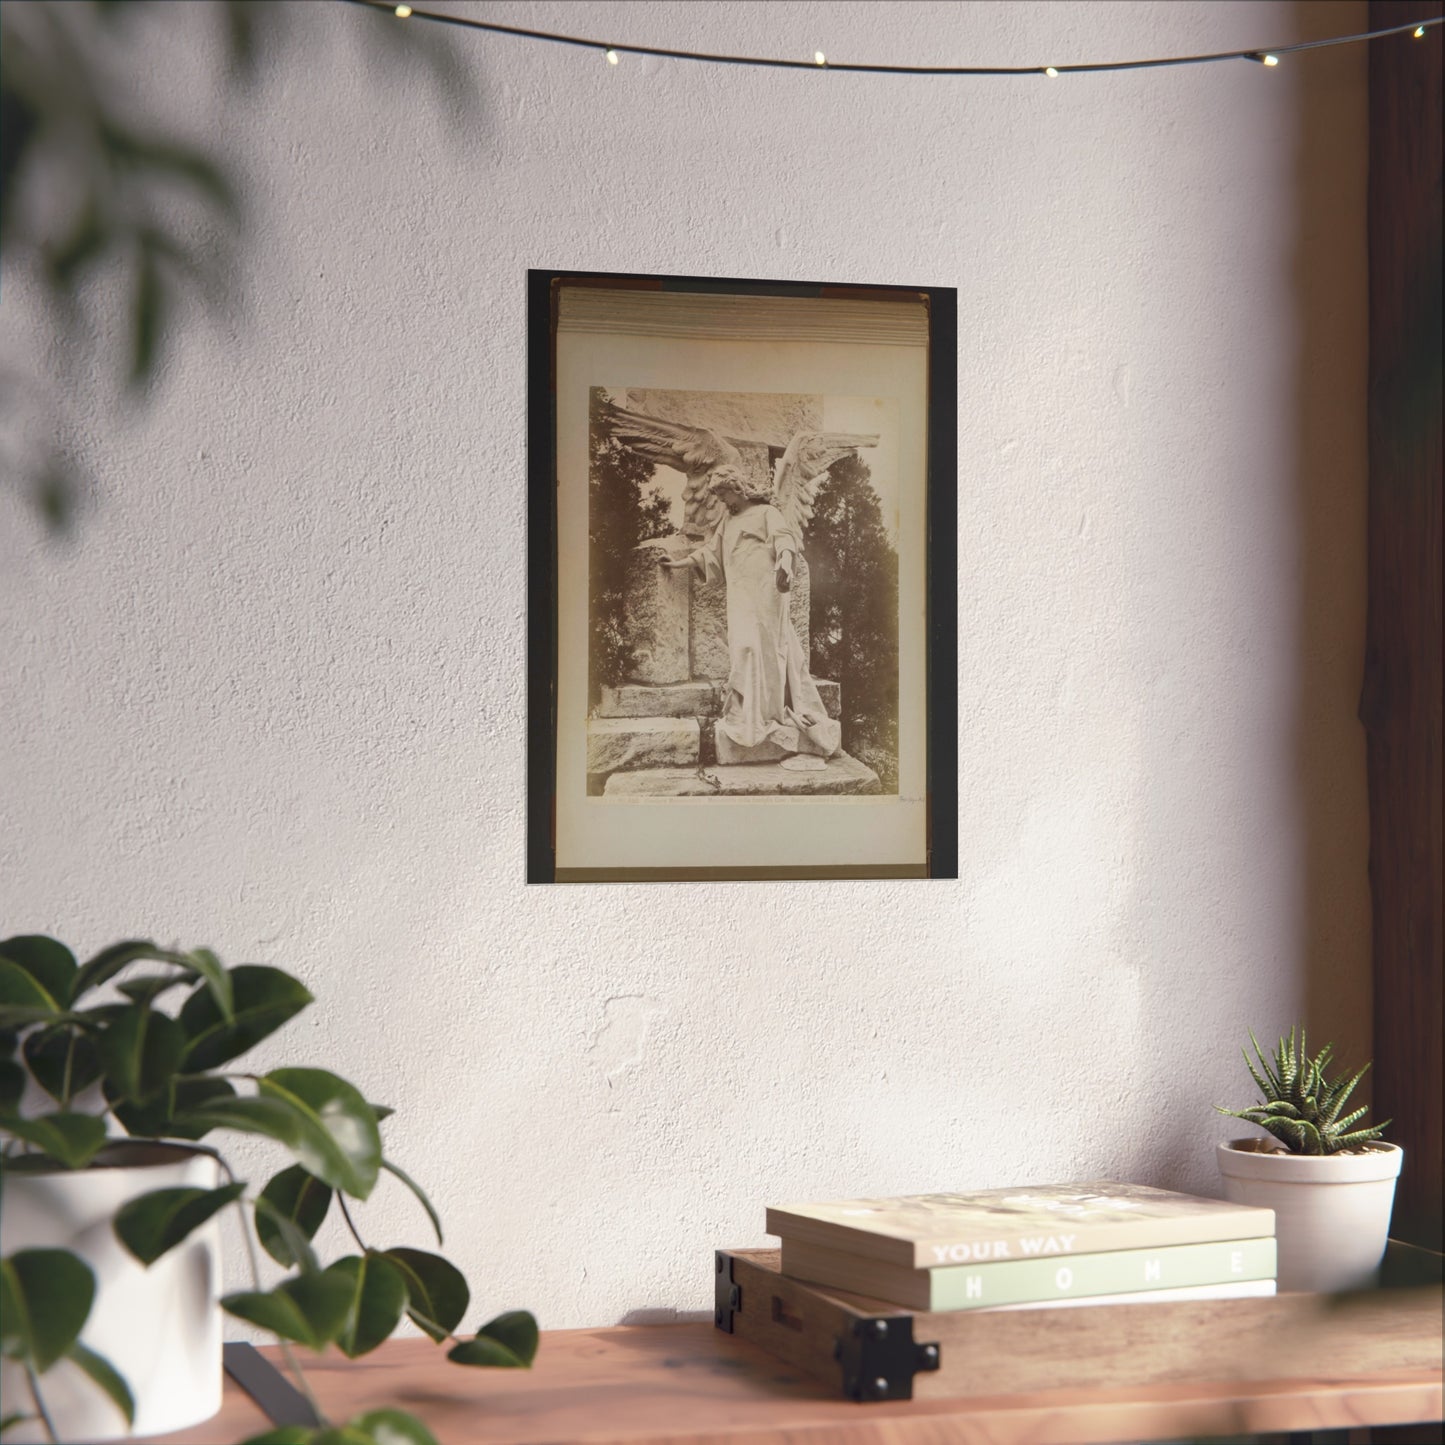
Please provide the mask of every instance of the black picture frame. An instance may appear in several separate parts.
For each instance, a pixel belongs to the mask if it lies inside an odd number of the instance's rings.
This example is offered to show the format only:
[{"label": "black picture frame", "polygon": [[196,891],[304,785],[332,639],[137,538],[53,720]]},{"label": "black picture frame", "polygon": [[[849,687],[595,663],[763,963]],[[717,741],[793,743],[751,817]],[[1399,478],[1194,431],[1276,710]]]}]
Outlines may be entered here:
[{"label": "black picture frame", "polygon": [[[958,877],[957,642],[957,291],[951,287],[881,286],[669,275],[532,269],[527,277],[527,671],[527,882],[650,881],[910,877],[948,880]],[[923,300],[927,310],[925,512],[926,598],[926,851],[922,866],[901,869],[868,865],[671,867],[559,870],[557,862],[558,632],[558,521],[557,330],[559,294],[567,285],[746,296]]]}]

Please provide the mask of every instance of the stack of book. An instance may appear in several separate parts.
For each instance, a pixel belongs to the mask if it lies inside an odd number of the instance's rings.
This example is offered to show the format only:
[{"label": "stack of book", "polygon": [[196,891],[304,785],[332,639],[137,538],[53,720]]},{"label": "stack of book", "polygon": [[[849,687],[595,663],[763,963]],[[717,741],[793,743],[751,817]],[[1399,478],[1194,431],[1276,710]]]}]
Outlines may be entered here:
[{"label": "stack of book", "polygon": [[1031,1186],[966,1194],[936,1194],[772,1207],[767,1210],[767,1231],[781,1239],[781,1273],[803,1281],[924,1311],[1018,1308],[1260,1296],[1275,1293],[1276,1257],[1274,1211],[1131,1184],[1107,1181],[1061,1186]]}]

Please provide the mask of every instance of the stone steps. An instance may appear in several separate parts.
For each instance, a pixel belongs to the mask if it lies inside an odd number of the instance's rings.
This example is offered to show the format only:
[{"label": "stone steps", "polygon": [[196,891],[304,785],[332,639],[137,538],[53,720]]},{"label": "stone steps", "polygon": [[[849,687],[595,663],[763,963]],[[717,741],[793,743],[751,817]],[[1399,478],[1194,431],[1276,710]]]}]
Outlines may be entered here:
[{"label": "stone steps", "polygon": [[[596,710],[596,717],[611,719],[651,719],[687,717],[717,717],[722,710],[725,682],[698,679],[692,681],[667,684],[636,683],[601,688],[601,700]],[[840,685],[833,681],[814,679],[825,707],[831,717],[839,718],[841,714]]]},{"label": "stone steps", "polygon": [[839,796],[880,794],[881,788],[876,772],[844,752],[829,760],[822,771],[792,771],[775,762],[705,767],[670,766],[614,771],[606,780],[603,797],[739,797],[762,796]]},{"label": "stone steps", "polygon": [[587,724],[587,773],[606,774],[628,769],[647,769],[676,765],[696,767],[700,756],[700,727],[696,716],[652,716],[648,717],[590,718]]}]

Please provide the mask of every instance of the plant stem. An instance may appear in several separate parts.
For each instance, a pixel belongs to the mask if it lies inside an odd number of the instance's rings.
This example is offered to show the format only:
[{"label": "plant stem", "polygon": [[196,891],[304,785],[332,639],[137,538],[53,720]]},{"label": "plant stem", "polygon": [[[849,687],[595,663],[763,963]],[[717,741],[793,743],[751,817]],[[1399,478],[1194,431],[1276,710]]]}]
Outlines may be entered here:
[{"label": "plant stem", "polygon": [[[276,1337],[281,1353],[318,1422],[323,1426],[329,1425],[330,1421],[320,1407],[298,1362],[287,1341],[279,1336]],[[239,1198],[234,1202],[241,1220],[241,1230],[247,1252],[251,1277],[256,1292],[262,1292],[259,1263],[259,1259],[249,1225],[243,1198]],[[236,1183],[235,1176],[228,1163],[218,1152],[206,1151],[211,1153],[225,1173],[229,1183]]]},{"label": "plant stem", "polygon": [[[341,1206],[341,1216],[347,1223],[347,1227],[363,1253],[368,1253],[366,1241],[357,1233],[357,1229],[351,1220],[351,1211],[347,1207],[347,1201],[338,1188],[337,1195],[337,1204]],[[460,1345],[461,1341],[449,1330],[445,1332],[449,1341],[456,1345]],[[429,1325],[435,1325],[439,1329],[443,1328],[436,1321],[428,1316],[422,1316]]]},{"label": "plant stem", "polygon": [[78,1036],[72,1031],[69,1037],[63,1074],[61,1106],[62,1111],[68,1110],[70,1105],[72,1086],[74,1053]]},{"label": "plant stem", "polygon": [[346,1224],[353,1238],[364,1253],[369,1249],[360,1236],[354,1224],[347,1208],[343,1194],[338,1190],[335,1196]]},{"label": "plant stem", "polygon": [[32,1398],[49,1440],[56,1443],[59,1437],[41,1396],[37,1377],[30,1363],[25,1362],[25,1373]]}]

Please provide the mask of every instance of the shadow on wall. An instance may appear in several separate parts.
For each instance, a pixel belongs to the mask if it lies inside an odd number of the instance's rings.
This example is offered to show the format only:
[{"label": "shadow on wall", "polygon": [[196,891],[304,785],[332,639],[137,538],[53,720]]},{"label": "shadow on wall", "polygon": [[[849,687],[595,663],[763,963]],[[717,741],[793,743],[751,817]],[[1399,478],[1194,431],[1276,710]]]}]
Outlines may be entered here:
[{"label": "shadow on wall", "polygon": [[[1372,997],[1365,732],[1357,717],[1366,631],[1368,270],[1366,213],[1368,126],[1365,47],[1344,47],[1302,67],[1295,162],[1297,234],[1292,274],[1297,343],[1294,416],[1280,419],[1294,430],[1298,575],[1295,713],[1291,740],[1298,825],[1303,853],[1302,896],[1292,902],[1303,924],[1302,1009],[1316,1048],[1333,1039],[1340,1065],[1359,1067],[1370,1056]],[[1368,29],[1368,5],[1318,7],[1300,0],[1295,7],[1302,39]],[[1360,1086],[1360,1103],[1370,1100],[1369,1075]]]},{"label": "shadow on wall", "polygon": [[[1231,1080],[1229,1098],[1188,1097],[1190,1128],[1162,1131],[1119,1166],[1159,1185],[1220,1193],[1206,1139],[1228,1137],[1228,1125],[1208,1111],[1251,1090],[1240,1053],[1252,1028],[1267,1052],[1298,1017],[1307,1021],[1312,1050],[1333,1039],[1341,1065],[1362,1065],[1371,1048],[1370,911],[1365,737],[1356,715],[1364,658],[1366,610],[1366,412],[1368,317],[1366,230],[1367,118],[1364,47],[1348,46],[1299,56],[1287,78],[1294,88],[1292,195],[1281,200],[1294,218],[1293,253],[1281,270],[1288,294],[1260,297],[1293,332],[1295,347],[1276,352],[1293,397],[1276,419],[1275,472],[1260,469],[1260,482],[1290,479],[1268,561],[1241,548],[1248,535],[1237,515],[1216,538],[1220,590],[1228,597],[1231,558],[1258,585],[1265,565],[1293,568],[1272,595],[1279,599],[1275,617],[1259,617],[1261,661],[1270,630],[1293,629],[1293,677],[1278,679],[1279,705],[1269,702],[1259,660],[1240,685],[1260,690],[1241,697],[1250,722],[1226,729],[1217,711],[1214,777],[1240,789],[1230,802],[1242,827],[1263,817],[1265,825],[1236,839],[1235,881],[1256,870],[1257,890],[1219,899],[1215,914],[1224,930],[1239,903],[1253,907],[1254,927],[1242,929],[1243,949],[1273,934],[1281,943],[1274,956],[1235,955],[1207,980],[1194,979],[1195,1001],[1206,1004],[1195,1060]],[[1283,34],[1303,40],[1365,30],[1369,19],[1365,3],[1322,7],[1300,0]],[[1181,763],[1159,739],[1146,752],[1145,787],[1168,797]],[[1167,1038],[1188,998],[1155,991],[1145,1014],[1155,1035]],[[1230,646],[1249,649],[1254,618],[1232,618]],[[1262,994],[1295,1016],[1253,1017]],[[1168,858],[1167,839],[1155,836],[1145,856]],[[1258,517],[1269,526],[1272,498],[1259,497]],[[1261,853],[1284,838],[1290,857]],[[1253,221],[1243,213],[1237,221],[1242,238]],[[1228,750],[1250,744],[1247,761]]]}]

